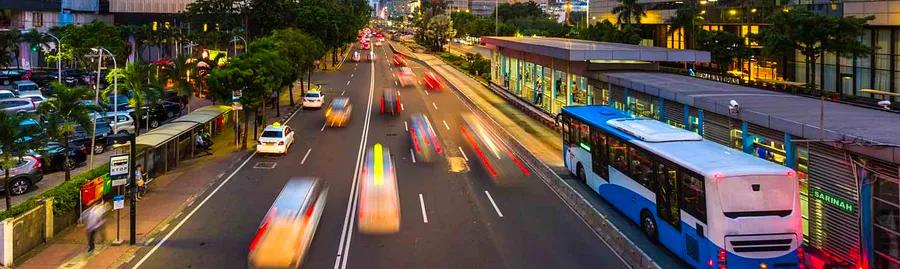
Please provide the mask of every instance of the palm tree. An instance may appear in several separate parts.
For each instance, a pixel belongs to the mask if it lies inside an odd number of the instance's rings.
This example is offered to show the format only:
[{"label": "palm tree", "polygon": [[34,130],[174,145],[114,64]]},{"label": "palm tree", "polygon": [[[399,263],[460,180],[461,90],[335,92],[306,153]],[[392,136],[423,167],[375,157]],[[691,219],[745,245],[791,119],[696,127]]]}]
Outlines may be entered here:
[{"label": "palm tree", "polygon": [[695,44],[694,35],[701,25],[702,25],[704,18],[700,16],[698,10],[692,7],[685,7],[677,10],[675,15],[665,20],[669,27],[667,31],[667,35],[672,35],[681,30],[683,30],[684,36],[689,49],[695,48]]},{"label": "palm tree", "polygon": [[162,95],[160,83],[150,78],[150,66],[139,61],[125,65],[125,69],[116,69],[109,73],[106,78],[109,86],[102,92],[103,100],[107,100],[114,90],[113,83],[114,77],[118,77],[120,85],[118,94],[129,94],[129,105],[134,108],[135,135],[139,135],[141,128],[141,120],[144,113],[144,106],[148,106],[153,107]]},{"label": "palm tree", "polygon": [[21,128],[20,123],[28,118],[24,115],[20,114],[7,113],[0,110],[0,168],[4,173],[3,186],[6,186],[4,193],[5,193],[6,210],[9,210],[11,206],[11,187],[9,184],[9,171],[16,166],[18,159],[22,157],[24,153],[31,149],[36,148],[39,143],[38,134],[39,130],[32,128]]},{"label": "palm tree", "polygon": [[181,55],[175,59],[172,66],[165,71],[164,78],[172,81],[175,89],[179,95],[186,98],[187,102],[185,105],[187,111],[190,111],[190,103],[191,95],[193,95],[195,87],[191,79],[191,74],[196,74],[196,63],[187,55]]},{"label": "palm tree", "polygon": [[[49,137],[62,142],[65,148],[69,148],[69,141],[78,126],[83,128],[89,136],[93,136],[93,126],[89,114],[93,112],[98,112],[101,110],[96,105],[90,106],[81,103],[82,100],[89,99],[92,91],[86,87],[78,87],[70,88],[58,83],[54,82],[50,85],[56,95],[42,103],[38,109],[39,114],[46,120],[47,124],[45,128]],[[64,166],[66,182],[70,179],[71,166]],[[67,153],[65,163],[69,162]]]},{"label": "palm tree", "polygon": [[638,4],[636,0],[618,0],[621,4],[612,10],[613,13],[617,14],[617,23],[621,25],[624,24],[632,24],[633,21],[636,24],[641,24],[642,17],[646,16],[646,12],[641,4]]}]

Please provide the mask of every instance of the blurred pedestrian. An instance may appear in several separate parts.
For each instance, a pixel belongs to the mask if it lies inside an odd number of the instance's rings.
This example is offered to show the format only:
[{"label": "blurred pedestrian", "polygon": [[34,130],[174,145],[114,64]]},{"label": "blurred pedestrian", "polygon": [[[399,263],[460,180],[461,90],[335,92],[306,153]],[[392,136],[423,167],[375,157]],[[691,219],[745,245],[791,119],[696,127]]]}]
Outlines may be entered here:
[{"label": "blurred pedestrian", "polygon": [[277,91],[273,91],[270,96],[270,102],[271,108],[275,108],[276,106],[276,102],[278,102],[278,93]]},{"label": "blurred pedestrian", "polygon": [[86,211],[82,212],[80,219],[81,222],[84,223],[88,241],[88,253],[91,253],[95,248],[95,236],[97,231],[105,222],[104,216],[106,212],[106,207],[105,203],[101,201],[100,203],[97,203],[87,209]]}]

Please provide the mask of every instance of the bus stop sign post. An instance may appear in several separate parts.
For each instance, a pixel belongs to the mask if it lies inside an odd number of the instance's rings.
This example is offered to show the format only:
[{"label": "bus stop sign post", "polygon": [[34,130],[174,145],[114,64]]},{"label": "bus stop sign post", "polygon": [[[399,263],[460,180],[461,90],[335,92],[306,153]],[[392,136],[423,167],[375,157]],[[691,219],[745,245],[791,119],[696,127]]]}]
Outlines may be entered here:
[{"label": "bus stop sign post", "polygon": [[121,154],[117,155],[111,156],[109,162],[110,166],[109,171],[111,183],[111,187],[116,187],[117,193],[113,199],[113,208],[116,212],[116,240],[111,244],[116,245],[121,245],[122,241],[120,238],[120,209],[124,207],[124,195],[121,194],[121,186],[126,184],[128,179],[129,167],[131,160],[130,156],[125,154]]},{"label": "bus stop sign post", "polygon": [[125,133],[110,136],[116,144],[127,142],[131,143],[130,144],[129,160],[128,165],[128,178],[131,191],[129,195],[130,223],[130,232],[129,245],[136,245],[136,200],[137,186],[135,180],[136,143],[136,138],[133,134]]}]

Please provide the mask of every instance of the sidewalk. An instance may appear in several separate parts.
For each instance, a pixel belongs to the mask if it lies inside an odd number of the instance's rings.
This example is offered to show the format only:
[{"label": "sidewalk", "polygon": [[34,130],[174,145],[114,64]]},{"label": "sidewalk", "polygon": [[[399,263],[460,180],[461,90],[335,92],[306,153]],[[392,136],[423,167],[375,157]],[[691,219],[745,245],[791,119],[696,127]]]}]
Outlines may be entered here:
[{"label": "sidewalk", "polygon": [[[124,241],[122,245],[115,246],[110,243],[116,239],[116,211],[111,211],[106,218],[106,223],[96,237],[97,247],[92,254],[87,254],[87,239],[83,226],[73,226],[59,233],[51,240],[22,258],[23,262],[15,267],[23,268],[113,268],[126,262],[134,257],[134,253],[141,247],[159,239],[174,220],[181,216],[180,212],[194,201],[211,186],[225,176],[227,172],[233,170],[251,152],[234,150],[234,131],[225,131],[213,138],[214,143],[212,153],[182,162],[177,169],[154,179],[146,195],[138,202],[136,234],[138,243],[134,246],[128,245],[129,229],[129,219],[128,202],[119,213],[119,238]],[[288,106],[288,91],[284,91],[280,98],[282,119],[298,108]],[[267,114],[267,123],[281,119],[276,117],[273,108]],[[255,139],[248,139],[248,148],[254,148]],[[299,91],[295,91],[295,95],[299,95]]]}]

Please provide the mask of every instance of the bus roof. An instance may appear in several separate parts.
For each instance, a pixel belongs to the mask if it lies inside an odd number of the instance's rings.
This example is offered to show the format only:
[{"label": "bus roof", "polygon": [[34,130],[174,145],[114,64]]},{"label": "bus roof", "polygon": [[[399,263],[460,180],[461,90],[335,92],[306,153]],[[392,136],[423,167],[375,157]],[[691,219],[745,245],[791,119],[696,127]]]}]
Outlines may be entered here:
[{"label": "bus roof", "polygon": [[[718,174],[724,177],[746,175],[786,175],[791,169],[716,143],[704,140],[681,139],[667,140],[660,142],[648,139],[641,139],[631,134],[622,131],[618,128],[609,124],[610,120],[635,118],[626,113],[607,106],[571,106],[562,108],[564,113],[600,129],[621,139],[626,140],[671,161],[708,177]],[[638,125],[644,125],[644,131],[661,128],[657,125],[665,123],[655,121],[633,120],[628,127],[634,127]],[[641,133],[641,130],[632,133]]]}]

